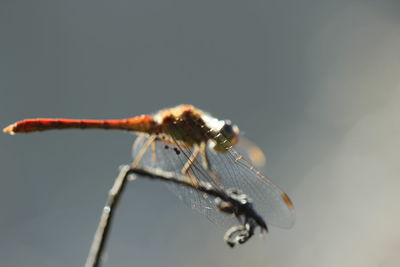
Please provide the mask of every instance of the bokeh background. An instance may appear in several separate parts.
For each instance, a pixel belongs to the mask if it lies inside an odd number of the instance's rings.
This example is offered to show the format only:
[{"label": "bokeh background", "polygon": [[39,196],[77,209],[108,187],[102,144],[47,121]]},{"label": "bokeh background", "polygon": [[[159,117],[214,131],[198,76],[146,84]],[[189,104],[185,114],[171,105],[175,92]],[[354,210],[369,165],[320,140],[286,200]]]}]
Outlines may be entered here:
[{"label": "bokeh background", "polygon": [[[265,151],[268,161],[264,171],[291,196],[297,208],[296,226],[290,230],[272,228],[266,239],[254,238],[244,246],[230,250],[223,242],[223,232],[204,217],[187,208],[161,184],[139,180],[129,184],[118,211],[108,246],[105,266],[400,266],[400,234],[400,156],[400,4],[397,0],[367,1],[347,0],[325,1],[298,0],[294,1],[178,0],[51,1],[1,0],[0,5],[0,121],[2,126],[29,117],[117,118],[152,112],[181,103],[190,103],[210,112],[219,118],[229,118],[239,125],[242,131]],[[103,131],[54,131],[37,134],[0,137],[0,206],[0,266],[83,266],[106,196],[120,165],[131,161],[130,148],[134,136],[123,132]]]}]

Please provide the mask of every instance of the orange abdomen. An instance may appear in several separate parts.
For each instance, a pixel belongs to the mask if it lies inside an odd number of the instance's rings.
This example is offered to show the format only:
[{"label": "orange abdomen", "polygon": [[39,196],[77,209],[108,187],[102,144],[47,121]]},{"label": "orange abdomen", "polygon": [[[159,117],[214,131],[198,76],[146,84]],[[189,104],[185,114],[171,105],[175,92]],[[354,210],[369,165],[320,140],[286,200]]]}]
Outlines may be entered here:
[{"label": "orange abdomen", "polygon": [[146,115],[142,115],[126,119],[110,120],[90,120],[84,119],[80,120],[72,119],[55,119],[47,118],[27,119],[14,123],[3,129],[4,132],[12,134],[17,133],[26,133],[57,129],[109,129],[122,130],[147,133],[152,134],[157,128],[152,116]]}]

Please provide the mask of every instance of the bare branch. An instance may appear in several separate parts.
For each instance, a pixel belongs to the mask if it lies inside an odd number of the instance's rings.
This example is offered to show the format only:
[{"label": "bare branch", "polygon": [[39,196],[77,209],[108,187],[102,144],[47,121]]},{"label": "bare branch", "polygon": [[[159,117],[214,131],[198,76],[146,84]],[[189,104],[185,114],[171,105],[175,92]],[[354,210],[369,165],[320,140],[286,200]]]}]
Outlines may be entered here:
[{"label": "bare branch", "polygon": [[109,192],[108,198],[106,204],[103,209],[99,224],[94,237],[87,260],[84,267],[96,267],[100,266],[101,262],[101,258],[108,238],[113,216],[128,179],[129,166],[122,166],[119,174],[116,178],[113,186]]},{"label": "bare branch", "polygon": [[[224,190],[221,188],[214,188],[211,184],[200,181],[194,185],[188,181],[191,180],[186,176],[153,168],[144,167],[122,166],[120,171],[109,194],[108,199],[105,206],[96,232],[94,237],[88,257],[86,262],[85,267],[98,267],[101,263],[101,257],[104,250],[109,235],[112,219],[128,179],[129,175],[134,174],[149,178],[177,184],[181,186],[189,187],[214,197],[219,211],[236,216],[240,225],[235,226],[228,230],[224,237],[227,244],[232,247],[238,244],[243,244],[254,235],[254,230],[258,225],[263,231],[268,231],[266,223],[263,219],[254,209],[251,203],[246,195],[241,193],[239,189],[232,189]],[[240,223],[239,217],[243,218],[244,223]]]}]

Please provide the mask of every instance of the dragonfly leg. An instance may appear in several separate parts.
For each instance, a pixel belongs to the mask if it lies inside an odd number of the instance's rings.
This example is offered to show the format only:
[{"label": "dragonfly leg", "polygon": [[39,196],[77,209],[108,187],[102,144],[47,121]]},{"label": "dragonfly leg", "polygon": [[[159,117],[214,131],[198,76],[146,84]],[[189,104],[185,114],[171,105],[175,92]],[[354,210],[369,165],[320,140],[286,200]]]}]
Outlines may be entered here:
[{"label": "dragonfly leg", "polygon": [[151,143],[151,158],[153,166],[155,166],[156,162],[156,143],[155,141]]},{"label": "dragonfly leg", "polygon": [[210,163],[208,157],[208,155],[206,149],[206,143],[204,142],[200,144],[200,149],[202,158],[202,162],[203,166],[206,170],[209,170],[210,168]]},{"label": "dragonfly leg", "polygon": [[209,160],[205,142],[204,142],[200,144],[200,150],[202,161],[203,168],[208,171],[209,171],[214,182],[219,186],[222,184],[221,182],[218,178],[216,173],[212,168]]},{"label": "dragonfly leg", "polygon": [[196,146],[195,145],[194,149],[193,153],[192,153],[187,161],[181,170],[182,174],[187,175],[191,166],[192,166],[194,162],[197,158],[200,152],[199,148]]},{"label": "dragonfly leg", "polygon": [[133,161],[131,165],[131,168],[134,168],[138,166],[143,157],[147,151],[150,145],[155,142],[155,138],[154,136],[150,136],[144,144],[137,155]]},{"label": "dragonfly leg", "polygon": [[194,176],[189,173],[190,168],[199,155],[200,151],[199,147],[197,146],[195,146],[193,152],[181,170],[182,174],[189,178],[189,181],[195,188],[198,187],[198,183],[199,184],[197,180]]}]

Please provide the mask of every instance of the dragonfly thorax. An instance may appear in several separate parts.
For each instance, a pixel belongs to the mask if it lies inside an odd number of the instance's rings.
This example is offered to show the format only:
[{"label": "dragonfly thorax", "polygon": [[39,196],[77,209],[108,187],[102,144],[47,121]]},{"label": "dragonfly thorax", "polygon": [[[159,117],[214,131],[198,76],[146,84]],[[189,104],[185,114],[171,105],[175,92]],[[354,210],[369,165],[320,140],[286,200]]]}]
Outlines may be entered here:
[{"label": "dragonfly thorax", "polygon": [[220,152],[226,151],[230,147],[238,142],[239,129],[228,120],[219,120],[213,117],[209,114],[198,109],[190,105],[181,105],[176,107],[160,111],[159,113],[154,116],[155,121],[160,127],[159,133],[160,132],[186,145],[192,146],[196,144],[208,143],[211,148]]},{"label": "dragonfly thorax", "polygon": [[210,130],[205,127],[202,127],[202,124],[195,121],[191,119],[184,119],[182,118],[178,119],[170,117],[166,117],[163,121],[161,126],[162,130],[161,132],[166,135],[170,137],[174,140],[184,145],[191,146],[205,142],[207,142],[207,132]]}]

